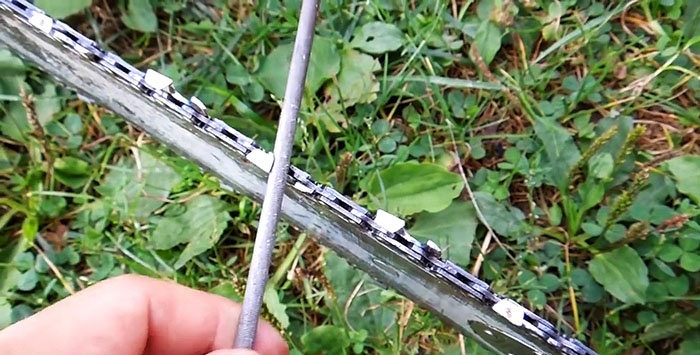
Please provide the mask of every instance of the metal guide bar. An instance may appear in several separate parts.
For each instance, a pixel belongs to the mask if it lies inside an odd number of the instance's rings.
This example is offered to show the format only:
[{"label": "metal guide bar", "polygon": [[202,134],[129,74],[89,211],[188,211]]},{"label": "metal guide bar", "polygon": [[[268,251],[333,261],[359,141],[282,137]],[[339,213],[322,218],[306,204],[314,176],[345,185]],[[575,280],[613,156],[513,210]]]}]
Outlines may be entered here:
[{"label": "metal guide bar", "polygon": [[[442,257],[439,247],[433,242],[422,243],[408,234],[403,220],[384,211],[371,212],[330,187],[316,182],[304,171],[290,165],[287,182],[289,186],[283,204],[283,216],[297,227],[309,231],[317,240],[366,272],[380,283],[393,288],[436,314],[466,335],[475,339],[489,349],[502,354],[597,354],[581,342],[560,333],[552,324],[515,302],[493,292],[487,284]],[[63,23],[47,16],[44,12],[24,0],[0,0],[0,42],[25,59],[34,63],[59,81],[114,111],[176,151],[212,173],[241,193],[261,202],[267,175],[272,167],[272,154],[261,149],[254,141],[219,120],[208,115],[206,107],[195,97],[187,98],[175,90],[171,79],[153,70],[141,71]]]}]

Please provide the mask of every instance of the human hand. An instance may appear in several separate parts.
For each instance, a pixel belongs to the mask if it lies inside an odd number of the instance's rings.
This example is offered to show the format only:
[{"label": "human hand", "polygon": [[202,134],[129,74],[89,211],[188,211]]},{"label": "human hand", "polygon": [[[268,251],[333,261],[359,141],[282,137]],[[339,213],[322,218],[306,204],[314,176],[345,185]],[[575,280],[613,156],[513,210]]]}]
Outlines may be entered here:
[{"label": "human hand", "polygon": [[175,284],[139,276],[125,275],[96,284],[37,313],[0,331],[0,353],[6,355],[42,355],[46,354],[95,355],[265,355],[289,355],[288,346],[278,332],[267,323],[260,322],[253,350],[224,350],[232,346],[236,332],[240,309],[239,305],[223,297],[206,293]]}]

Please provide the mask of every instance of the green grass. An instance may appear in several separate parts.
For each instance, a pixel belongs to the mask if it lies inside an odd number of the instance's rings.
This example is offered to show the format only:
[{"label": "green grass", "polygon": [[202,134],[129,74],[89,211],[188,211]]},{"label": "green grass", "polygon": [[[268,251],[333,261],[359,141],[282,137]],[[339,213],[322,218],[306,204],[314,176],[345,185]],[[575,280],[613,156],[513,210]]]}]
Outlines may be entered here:
[{"label": "green grass", "polygon": [[[621,354],[632,348],[648,354],[691,354],[700,339],[699,283],[700,257],[698,124],[700,7],[689,0],[641,0],[624,7],[615,1],[575,0],[503,0],[402,2],[373,0],[366,2],[323,1],[293,163],[369,207],[383,207],[408,219],[412,233],[423,239],[436,224],[442,232],[435,237],[457,262],[491,284],[495,290],[516,299],[603,354]],[[121,273],[137,273],[167,279],[241,300],[260,206],[221,188],[216,180],[104,109],[84,103],[37,70],[0,51],[0,261],[0,327],[19,320],[95,282]],[[217,115],[269,148],[274,137],[280,99],[300,1],[247,3],[216,0],[195,7],[180,0],[152,0],[152,8],[139,1],[118,1],[118,6],[70,10],[70,1],[52,3],[54,13],[72,14],[66,21],[142,68],[155,68],[175,78],[179,90],[199,96]],[[299,230],[281,225],[265,317],[281,329],[296,353],[317,353],[319,344],[342,346],[345,353],[460,353],[460,340],[454,331],[398,294],[379,288]],[[461,184],[458,163],[466,170],[472,194],[449,188]],[[203,227],[181,235],[171,232],[196,221]],[[216,242],[200,251],[188,243],[209,238]],[[479,256],[489,227],[496,235]],[[466,339],[467,353],[476,353],[476,346]],[[144,181],[129,179],[139,168]],[[473,201],[485,216],[480,222]]]}]

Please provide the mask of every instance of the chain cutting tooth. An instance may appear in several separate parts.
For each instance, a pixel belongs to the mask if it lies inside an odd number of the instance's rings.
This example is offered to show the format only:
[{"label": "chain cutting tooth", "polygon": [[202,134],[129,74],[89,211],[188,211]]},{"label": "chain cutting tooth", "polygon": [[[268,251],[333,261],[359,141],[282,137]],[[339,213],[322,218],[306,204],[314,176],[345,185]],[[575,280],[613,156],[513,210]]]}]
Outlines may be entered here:
[{"label": "chain cutting tooth", "polygon": [[77,43],[76,39],[72,37],[72,33],[64,30],[65,26],[57,23],[56,26],[55,31],[53,31],[52,36],[61,43],[68,48],[74,51],[74,47]]},{"label": "chain cutting tooth", "polygon": [[208,116],[207,109],[206,107],[200,99],[194,96],[192,96],[189,101],[190,105],[190,107],[202,115],[207,116]]},{"label": "chain cutting tooth", "polygon": [[508,298],[504,298],[491,307],[498,314],[502,316],[516,326],[525,328],[539,337],[544,339],[547,343],[556,348],[561,348],[563,345],[561,338],[557,333],[550,333],[546,328],[544,329],[540,326],[543,324],[541,319],[518,303]]},{"label": "chain cutting tooth", "polygon": [[318,194],[319,184],[314,181],[309,174],[290,164],[288,176],[289,175],[292,182],[292,186],[297,190],[305,194],[314,196]]},{"label": "chain cutting tooth", "polygon": [[41,31],[46,34],[50,34],[53,28],[54,20],[41,11],[32,10],[29,15],[28,22]]},{"label": "chain cutting tooth", "polygon": [[149,85],[152,90],[163,90],[165,91],[169,89],[173,83],[173,80],[157,71],[150,69],[148,69],[143,80],[145,84]]},{"label": "chain cutting tooth", "polygon": [[407,249],[412,251],[411,255],[412,259],[418,259],[421,263],[425,263],[425,259],[427,255],[423,244],[408,234],[405,229],[406,221],[398,217],[383,210],[379,209],[374,218],[374,222],[387,233],[388,237],[392,239]]},{"label": "chain cutting tooth", "polygon": [[262,149],[255,149],[246,155],[246,159],[262,170],[268,173],[270,172],[274,163],[274,157],[272,153],[263,151]]},{"label": "chain cutting tooth", "polygon": [[398,217],[395,216],[381,209],[377,211],[375,217],[375,221],[379,226],[392,233],[395,233],[401,230],[405,227],[406,222]]},{"label": "chain cutting tooth", "polygon": [[432,240],[428,240],[425,244],[425,248],[427,256],[433,258],[441,259],[442,255],[442,251],[440,247],[434,242]]},{"label": "chain cutting tooth", "polygon": [[313,188],[298,181],[292,185],[294,188],[306,194],[311,194],[315,191],[314,190]]},{"label": "chain cutting tooth", "polygon": [[492,309],[497,313],[507,319],[508,321],[517,326],[522,326],[524,323],[524,319],[525,313],[523,309],[520,305],[508,298],[504,298],[493,306]]},{"label": "chain cutting tooth", "polygon": [[[395,234],[395,238],[403,238],[400,242],[417,253],[421,255],[426,259],[435,258],[440,258],[442,253],[440,248],[431,240],[425,243],[421,243],[405,231],[406,221],[381,209],[376,212],[374,220],[380,227],[391,233]],[[424,264],[428,260],[423,260]]]}]

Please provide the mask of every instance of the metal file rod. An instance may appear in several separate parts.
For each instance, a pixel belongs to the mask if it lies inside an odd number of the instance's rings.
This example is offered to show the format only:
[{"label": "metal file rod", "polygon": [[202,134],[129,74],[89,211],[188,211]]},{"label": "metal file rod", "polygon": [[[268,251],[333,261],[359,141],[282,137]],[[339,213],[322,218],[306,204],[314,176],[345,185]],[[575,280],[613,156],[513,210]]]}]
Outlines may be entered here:
[{"label": "metal file rod", "polygon": [[314,34],[315,21],[318,8],[318,0],[303,0],[294,48],[292,56],[286,88],[285,95],[273,152],[274,162],[268,178],[248,278],[244,299],[235,342],[235,348],[251,349],[255,339],[263,297],[268,279],[272,253],[275,243],[275,233],[284,194],[296,128],[297,118],[303,93]]}]

